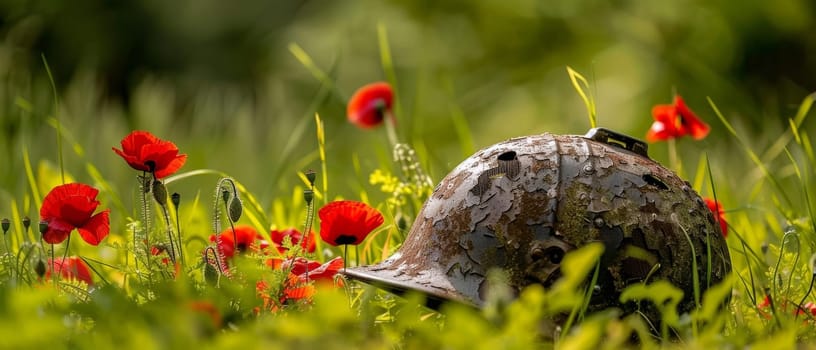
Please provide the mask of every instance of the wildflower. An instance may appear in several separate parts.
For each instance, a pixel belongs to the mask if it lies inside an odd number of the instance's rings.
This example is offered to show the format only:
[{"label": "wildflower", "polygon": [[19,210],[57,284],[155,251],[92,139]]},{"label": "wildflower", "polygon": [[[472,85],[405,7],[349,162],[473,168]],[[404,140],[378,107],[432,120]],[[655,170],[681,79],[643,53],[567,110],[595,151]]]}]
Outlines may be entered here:
[{"label": "wildflower", "polygon": [[367,236],[372,231],[384,222],[384,218],[380,212],[366,204],[361,202],[351,201],[335,201],[326,205],[319,210],[318,214],[321,220],[321,238],[326,242],[334,246],[351,244],[356,245],[362,242]]},{"label": "wildflower", "polygon": [[710,130],[709,126],[697,117],[695,113],[688,108],[681,97],[677,95],[672,105],[656,105],[652,110],[652,115],[655,120],[646,136],[647,141],[651,142],[662,141],[678,138],[689,135],[696,140],[706,137]]},{"label": "wildflower", "polygon": [[45,196],[40,212],[41,219],[46,226],[42,234],[44,241],[51,244],[57,244],[66,240],[73,229],[77,229],[82,239],[92,245],[97,246],[110,232],[109,209],[93,214],[100,203],[96,198],[99,191],[88,185],[77,183],[72,183],[55,187]]},{"label": "wildflower", "polygon": [[715,219],[719,222],[723,236],[727,238],[727,227],[728,229],[727,223],[725,219],[723,207],[722,207],[721,203],[710,198],[706,198],[705,202],[707,206],[715,216]]},{"label": "wildflower", "polygon": [[[268,247],[268,243],[253,227],[246,225],[238,225],[233,228],[228,228],[219,234],[220,242],[218,246],[218,251],[227,259],[231,259],[236,253],[235,251],[237,247],[238,253],[243,253],[249,249],[255,252],[260,252]],[[210,242],[216,242],[216,235],[210,235]]]},{"label": "wildflower", "polygon": [[391,113],[393,98],[393,90],[389,84],[385,82],[376,82],[364,86],[358,89],[351,98],[347,106],[347,119],[353,124],[364,129],[369,129],[379,126],[383,121],[386,115]]},{"label": "wildflower", "polygon": [[160,139],[146,131],[133,131],[121,141],[122,150],[115,148],[111,148],[120,156],[134,169],[152,173],[156,179],[161,179],[174,173],[183,166],[187,158],[187,154],[178,154],[179,150],[174,143]]},{"label": "wildflower", "polygon": [[300,244],[306,252],[313,253],[316,247],[315,236],[314,232],[312,230],[303,242],[303,234],[298,230],[294,228],[289,228],[282,230],[271,230],[270,235],[271,240],[276,246],[278,252],[282,254],[286,252],[289,249],[283,246],[286,237],[289,237],[292,246]]},{"label": "wildflower", "polygon": [[288,275],[285,279],[278,298],[274,299],[270,294],[271,289],[268,283],[264,280],[256,282],[256,290],[259,296],[263,301],[264,309],[278,311],[278,305],[282,305],[288,302],[299,301],[310,301],[312,297],[317,291],[316,285],[342,286],[342,279],[336,282],[334,278],[344,264],[343,258],[338,257],[323,264],[300,257],[285,259],[273,258],[266,261],[267,265],[277,270],[289,270]]},{"label": "wildflower", "polygon": [[48,259],[48,267],[45,273],[45,279],[47,280],[51,278],[51,273],[55,270],[60,274],[62,279],[69,280],[77,280],[82,281],[89,285],[93,285],[93,279],[89,268],[85,262],[80,258],[75,256],[64,258]]}]

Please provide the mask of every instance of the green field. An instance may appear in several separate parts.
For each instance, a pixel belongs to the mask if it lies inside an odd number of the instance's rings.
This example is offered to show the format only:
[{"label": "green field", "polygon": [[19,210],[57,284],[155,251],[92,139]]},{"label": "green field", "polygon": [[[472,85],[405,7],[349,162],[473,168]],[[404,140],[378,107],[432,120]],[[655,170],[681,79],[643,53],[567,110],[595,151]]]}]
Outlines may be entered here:
[{"label": "green field", "polygon": [[[812,348],[816,337],[816,218],[813,214],[816,158],[812,145],[816,73],[816,5],[806,0],[737,3],[729,1],[384,1],[253,1],[232,5],[211,0],[106,4],[83,0],[77,2],[13,1],[0,4],[0,208],[3,236],[0,248],[0,348],[323,348],[776,348]],[[660,321],[614,308],[586,313],[603,248],[590,243],[563,258],[562,279],[548,289],[535,284],[512,298],[499,272],[485,276],[496,288],[480,309],[456,303],[426,309],[423,294],[395,295],[335,274],[341,267],[375,264],[397,252],[433,188],[460,163],[479,150],[514,137],[540,134],[581,135],[596,125],[649,141],[649,156],[681,177],[701,196],[721,203],[732,270],[722,284],[694,287],[692,312],[676,312],[683,291],[661,280],[632,285],[623,294],[660,311]],[[366,129],[349,122],[347,108],[354,92],[371,82],[387,82],[393,90],[393,103],[375,110],[385,120]],[[365,203],[384,218],[368,235],[332,228],[324,207],[341,199]],[[135,164],[113,150],[129,151],[123,140],[136,129],[149,132],[186,155],[180,167],[168,165],[175,153],[149,165],[137,154]],[[710,131],[690,131],[688,114],[660,126],[684,129],[655,138],[647,133],[656,121],[656,105],[671,108],[678,95]],[[283,231],[315,232],[314,248],[302,247]],[[71,182],[87,185],[63,198],[53,196]],[[70,279],[54,261],[73,256]],[[294,255],[313,261],[309,267],[285,259]],[[253,232],[237,243],[233,228]],[[365,238],[357,245],[334,245],[356,238]],[[83,209],[59,209],[67,200]],[[165,143],[154,154],[174,150]]]}]

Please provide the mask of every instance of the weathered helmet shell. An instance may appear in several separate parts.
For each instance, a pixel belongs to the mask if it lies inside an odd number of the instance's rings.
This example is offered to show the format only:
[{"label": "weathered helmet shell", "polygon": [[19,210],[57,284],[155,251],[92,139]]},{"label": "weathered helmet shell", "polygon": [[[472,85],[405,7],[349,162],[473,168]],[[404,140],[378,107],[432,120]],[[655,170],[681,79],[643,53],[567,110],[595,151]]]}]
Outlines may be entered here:
[{"label": "weathered helmet shell", "polygon": [[[604,129],[593,129],[585,136],[566,136],[547,134],[515,138],[483,149],[464,161],[440,182],[418,215],[404,243],[395,254],[379,264],[348,269],[349,277],[383,286],[396,291],[421,291],[435,301],[454,300],[478,306],[483,304],[487,270],[497,267],[507,272],[510,286],[517,290],[535,282],[549,287],[560,275],[560,260],[566,252],[593,242],[602,242],[606,248],[601,260],[602,269],[596,290],[606,297],[591,301],[590,310],[619,305],[618,296],[627,284],[666,279],[686,292],[679,309],[686,312],[693,307],[692,261],[695,257],[702,289],[722,280],[730,270],[730,256],[719,226],[709,209],[688,183],[646,156],[646,144]],[[707,271],[708,251],[711,255],[710,276]]]}]

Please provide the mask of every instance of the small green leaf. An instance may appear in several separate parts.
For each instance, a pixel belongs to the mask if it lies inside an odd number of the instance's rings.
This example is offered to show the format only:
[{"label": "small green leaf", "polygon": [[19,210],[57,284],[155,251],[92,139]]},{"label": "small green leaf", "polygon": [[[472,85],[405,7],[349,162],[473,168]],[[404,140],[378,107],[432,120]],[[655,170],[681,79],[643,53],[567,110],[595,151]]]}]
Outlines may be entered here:
[{"label": "small green leaf", "polygon": [[648,300],[652,301],[657,308],[661,313],[663,322],[671,326],[677,326],[679,322],[679,316],[677,312],[677,307],[683,296],[683,291],[663,279],[647,285],[643,284],[637,284],[630,286],[624,290],[620,297],[621,302]]}]

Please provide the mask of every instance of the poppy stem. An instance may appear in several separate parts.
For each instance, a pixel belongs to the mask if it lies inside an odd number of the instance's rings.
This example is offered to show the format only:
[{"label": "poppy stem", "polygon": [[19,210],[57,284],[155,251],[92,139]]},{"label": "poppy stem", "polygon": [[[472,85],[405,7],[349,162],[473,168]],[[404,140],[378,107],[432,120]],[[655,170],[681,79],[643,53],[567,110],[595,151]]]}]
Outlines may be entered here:
[{"label": "poppy stem", "polygon": [[8,238],[5,232],[4,233],[4,238],[3,236],[4,246],[7,254],[8,254],[13,257],[14,257],[15,263],[10,270],[11,270],[11,279],[13,282],[14,278],[14,273],[16,272],[18,279],[20,275],[17,270],[17,266],[16,262],[17,260],[17,256],[12,252],[10,243],[8,242]]},{"label": "poppy stem", "polygon": [[343,270],[344,268],[344,273],[346,272],[347,264],[348,245],[349,244],[345,244],[344,247],[344,262],[343,260],[344,265]]},{"label": "poppy stem", "polygon": [[180,225],[179,213],[178,208],[179,204],[177,193],[173,193],[173,205],[175,210],[175,214],[178,246],[179,252],[179,259],[181,263],[182,271],[185,265],[185,261],[183,252],[181,232]]},{"label": "poppy stem", "polygon": [[669,162],[671,169],[672,169],[679,174],[683,173],[682,172],[681,165],[678,160],[676,144],[676,139],[672,138],[667,141],[669,156]]},{"label": "poppy stem", "polygon": [[396,119],[391,111],[385,111],[385,118],[384,122],[388,139],[392,150],[394,149],[399,142],[395,127]]},{"label": "poppy stem", "polygon": [[55,261],[54,244],[49,244],[51,245],[51,249],[50,254],[51,252],[51,258],[50,265],[49,267],[52,272],[52,281],[55,286],[56,286],[56,275],[54,267],[55,263]]},{"label": "poppy stem", "polygon": [[[225,210],[227,214],[227,221],[229,222],[231,230],[233,234],[233,251],[237,253],[238,249],[238,245],[237,234],[235,230],[234,223],[230,214],[230,209],[229,205],[231,198],[236,195],[228,190],[222,190],[222,197],[224,205]],[[222,179],[222,181],[230,181],[232,180],[226,179]],[[218,188],[222,188],[220,182]]]},{"label": "poppy stem", "polygon": [[175,245],[173,237],[173,230],[172,223],[170,220],[169,213],[168,209],[166,205],[161,205],[167,227],[166,229],[169,242],[170,246],[170,250],[169,251],[171,260],[175,265],[176,261],[176,254]]},{"label": "poppy stem", "polygon": [[[67,239],[66,240],[65,251],[64,251],[62,259],[59,266],[59,270],[55,273],[61,277],[61,272],[64,266],[63,265],[67,258],[71,240],[71,235],[68,235]],[[53,253],[53,244],[52,246],[52,255]],[[53,258],[52,256],[52,260],[53,262]]]},{"label": "poppy stem", "polygon": [[[141,195],[143,232],[144,234],[143,238],[144,246],[143,250],[145,258],[147,261],[146,265],[149,280],[152,284],[152,274],[151,247],[149,241],[150,217],[150,206],[147,197],[147,193],[153,189],[149,182],[149,177],[147,176],[147,172],[143,171],[142,175],[137,178],[139,178]],[[139,251],[136,232],[134,229],[134,257],[137,262],[139,257],[137,255]]]}]

